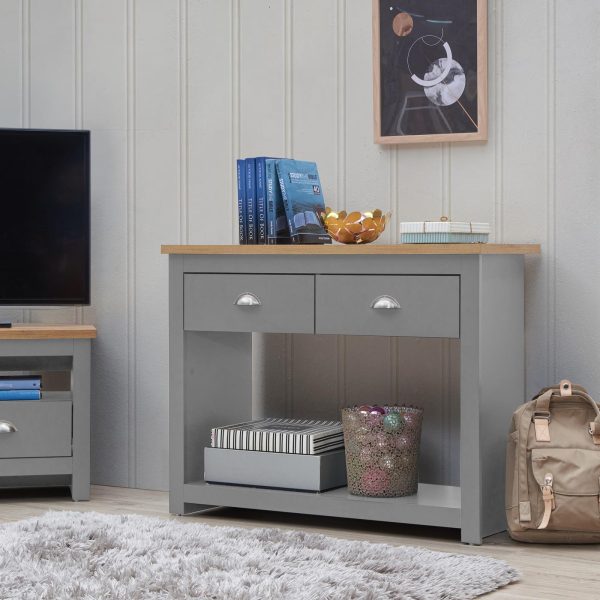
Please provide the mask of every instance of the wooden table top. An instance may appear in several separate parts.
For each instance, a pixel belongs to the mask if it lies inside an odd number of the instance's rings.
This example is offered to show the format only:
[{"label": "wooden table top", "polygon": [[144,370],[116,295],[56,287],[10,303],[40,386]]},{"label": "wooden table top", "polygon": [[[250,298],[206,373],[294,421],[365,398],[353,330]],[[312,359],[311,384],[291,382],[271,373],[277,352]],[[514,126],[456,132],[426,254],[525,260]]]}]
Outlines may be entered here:
[{"label": "wooden table top", "polygon": [[541,244],[502,244],[475,243],[471,244],[391,244],[344,245],[340,244],[322,245],[161,245],[161,254],[186,255],[367,255],[371,254],[378,255],[472,255],[495,254],[539,255],[541,251]]},{"label": "wooden table top", "polygon": [[22,324],[15,324],[10,328],[0,328],[0,340],[18,340],[51,339],[91,339],[96,338],[97,331],[95,326],[91,325],[51,324],[42,324],[30,323]]}]

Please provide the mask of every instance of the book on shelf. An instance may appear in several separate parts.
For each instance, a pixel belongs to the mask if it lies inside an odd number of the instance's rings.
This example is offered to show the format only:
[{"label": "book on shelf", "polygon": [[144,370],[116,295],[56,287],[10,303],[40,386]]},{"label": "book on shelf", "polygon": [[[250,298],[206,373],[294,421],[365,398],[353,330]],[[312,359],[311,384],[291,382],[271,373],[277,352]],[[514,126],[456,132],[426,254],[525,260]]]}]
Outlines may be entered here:
[{"label": "book on shelf", "polygon": [[246,205],[245,209],[247,239],[246,244],[257,244],[256,213],[256,158],[245,158],[246,174]]},{"label": "book on shelf", "polygon": [[268,159],[266,162],[266,187],[267,209],[267,240],[268,244],[290,244],[291,240],[287,223],[287,219],[284,206],[276,168],[277,159]]},{"label": "book on shelf", "polygon": [[9,401],[32,400],[41,400],[41,391],[38,389],[11,389],[9,390],[5,389],[0,391],[0,401]]},{"label": "book on shelf", "polygon": [[266,244],[267,240],[266,197],[266,182],[265,178],[266,164],[267,157],[257,157],[256,162],[256,229],[257,233],[256,244]]},{"label": "book on shelf", "polygon": [[39,390],[41,387],[41,376],[36,376],[27,375],[23,376],[0,376],[0,391],[7,390]]},{"label": "book on shelf", "polygon": [[245,160],[236,160],[236,167],[237,190],[238,198],[238,214],[239,236],[239,244],[246,244],[247,236],[247,228],[245,212],[246,206],[246,179]]},{"label": "book on shelf", "polygon": [[341,422],[337,421],[310,420],[281,418],[266,418],[257,420],[220,427],[216,427],[211,430],[211,447],[227,449],[270,452],[311,455],[320,454],[344,447],[343,434]]},{"label": "book on shelf", "polygon": [[331,243],[331,238],[324,228],[320,215],[325,212],[325,207],[320,180],[316,163],[312,162],[284,159],[277,162],[277,171],[291,238],[293,243],[308,244],[324,244]]}]

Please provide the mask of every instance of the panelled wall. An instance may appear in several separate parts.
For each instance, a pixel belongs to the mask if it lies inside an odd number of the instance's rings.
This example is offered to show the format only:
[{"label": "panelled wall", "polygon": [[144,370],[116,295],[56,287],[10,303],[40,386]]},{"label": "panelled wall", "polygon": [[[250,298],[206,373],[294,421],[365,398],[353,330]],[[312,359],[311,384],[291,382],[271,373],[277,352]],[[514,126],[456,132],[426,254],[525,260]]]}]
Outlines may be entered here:
[{"label": "panelled wall", "polygon": [[[595,36],[600,27],[600,3],[587,0],[490,0],[490,140],[486,143],[382,148],[372,144],[371,0],[0,0],[0,127],[90,128],[93,133],[93,305],[84,309],[13,309],[0,311],[14,320],[92,322],[100,329],[93,353],[93,479],[97,483],[165,489],[167,482],[167,259],[159,254],[160,243],[231,243],[235,238],[233,160],[240,155],[287,155],[318,161],[328,203],[334,207],[390,209],[395,216],[384,241],[398,240],[398,221],[440,218],[491,221],[496,242],[542,242],[543,258],[527,260],[527,393],[566,375],[600,396],[600,258],[600,196],[600,49]],[[256,393],[258,411],[283,402],[286,413],[328,415],[335,407],[372,398],[396,398],[425,405],[434,430],[447,432],[424,443],[429,477],[452,482],[457,477],[455,461],[440,458],[454,454],[456,422],[456,347],[447,341],[295,336],[256,337]]]}]

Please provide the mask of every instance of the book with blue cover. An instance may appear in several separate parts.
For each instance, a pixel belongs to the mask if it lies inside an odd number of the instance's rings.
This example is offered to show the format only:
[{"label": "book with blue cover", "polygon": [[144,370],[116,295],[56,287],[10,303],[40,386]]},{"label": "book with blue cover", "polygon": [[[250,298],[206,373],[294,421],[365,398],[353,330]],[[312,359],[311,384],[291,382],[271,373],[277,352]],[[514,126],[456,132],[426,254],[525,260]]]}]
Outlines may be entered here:
[{"label": "book with blue cover", "polygon": [[266,196],[266,157],[260,157],[256,159],[256,218],[257,244],[267,244],[267,239]]},{"label": "book with blue cover", "polygon": [[246,230],[247,228],[245,215],[246,193],[245,160],[237,160],[237,182],[238,204],[239,239],[239,244],[246,244],[247,238],[247,234]]},{"label": "book with blue cover", "polygon": [[6,401],[35,400],[41,400],[41,391],[33,389],[14,389],[12,390],[0,390],[0,401]]},{"label": "book with blue cover", "polygon": [[41,377],[28,375],[22,376],[18,376],[4,376],[0,377],[0,391],[7,390],[39,390],[41,387]]},{"label": "book with blue cover", "polygon": [[276,165],[278,159],[266,159],[266,188],[267,210],[267,240],[268,244],[290,244],[291,242],[283,200],[279,183]]},{"label": "book with blue cover", "polygon": [[256,158],[245,158],[246,174],[246,212],[245,210],[247,227],[247,244],[257,244],[256,213]]},{"label": "book with blue cover", "polygon": [[290,233],[293,243],[316,244],[331,244],[331,238],[327,233],[322,223],[320,215],[325,212],[325,205],[316,163],[284,159],[276,162],[279,181]]}]

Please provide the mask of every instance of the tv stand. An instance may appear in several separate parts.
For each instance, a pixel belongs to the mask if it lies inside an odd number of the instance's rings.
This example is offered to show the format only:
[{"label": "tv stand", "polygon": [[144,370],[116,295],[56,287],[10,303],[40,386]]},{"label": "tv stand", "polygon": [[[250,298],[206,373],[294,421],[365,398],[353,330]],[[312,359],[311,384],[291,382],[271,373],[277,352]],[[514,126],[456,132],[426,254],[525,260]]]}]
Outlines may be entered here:
[{"label": "tv stand", "polygon": [[[525,398],[524,361],[524,254],[540,254],[540,245],[453,244],[449,245],[370,245],[362,246],[163,246],[162,253],[169,254],[170,328],[170,512],[181,514],[224,506],[447,527],[460,529],[462,542],[477,544],[486,536],[505,529],[504,502],[504,459],[507,428],[513,411]],[[252,332],[452,338],[460,342],[460,485],[420,484],[417,495],[400,498],[367,498],[349,494],[346,488],[314,493],[205,483],[202,448],[210,443],[210,428],[252,419]],[[396,311],[377,304],[378,297],[394,296]],[[427,417],[423,423],[432,435],[444,435]]]},{"label": "tv stand", "polygon": [[65,391],[47,392],[42,389],[42,399],[38,401],[0,401],[0,487],[19,487],[49,485],[69,485],[74,501],[88,500],[90,491],[90,353],[91,339],[96,338],[96,328],[90,325],[16,324],[9,328],[0,328],[0,372],[5,375],[24,372],[37,373],[57,371],[70,371],[70,389]]}]

